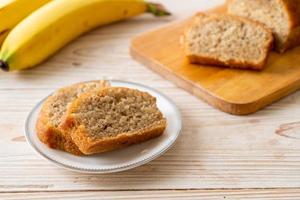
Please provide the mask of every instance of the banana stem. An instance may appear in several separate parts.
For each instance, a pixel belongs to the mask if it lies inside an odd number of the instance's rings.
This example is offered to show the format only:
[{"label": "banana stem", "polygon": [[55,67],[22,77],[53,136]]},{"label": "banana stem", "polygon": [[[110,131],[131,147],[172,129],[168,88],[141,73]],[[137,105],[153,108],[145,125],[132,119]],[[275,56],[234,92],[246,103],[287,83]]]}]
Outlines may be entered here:
[{"label": "banana stem", "polygon": [[147,5],[147,10],[146,12],[150,13],[158,17],[171,15],[172,14],[168,11],[167,10],[162,4],[148,2],[146,3]]}]

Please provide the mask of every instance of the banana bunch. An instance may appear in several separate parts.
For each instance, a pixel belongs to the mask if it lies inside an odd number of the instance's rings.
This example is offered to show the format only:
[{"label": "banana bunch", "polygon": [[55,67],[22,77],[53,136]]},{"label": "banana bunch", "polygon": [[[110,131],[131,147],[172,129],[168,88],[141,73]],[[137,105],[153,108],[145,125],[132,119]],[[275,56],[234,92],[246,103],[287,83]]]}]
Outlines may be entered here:
[{"label": "banana bunch", "polygon": [[33,0],[35,1],[29,0],[1,0],[0,3],[0,46],[8,34],[18,23],[37,9],[50,1],[51,0]]},{"label": "banana bunch", "polygon": [[[0,55],[0,68],[8,71],[25,69],[35,66],[43,61],[63,47],[68,43],[79,36],[97,27],[125,19],[147,12],[149,12],[157,16],[170,15],[160,4],[148,3],[142,0],[51,0],[11,0],[12,2],[19,3],[21,13],[13,13],[20,16],[14,18],[14,22],[16,22],[25,16],[25,10],[32,13],[20,22],[7,36],[1,48]],[[7,11],[7,17],[1,17],[4,13],[0,10],[0,19],[8,19],[10,16]],[[46,4],[37,9],[38,5]]]}]

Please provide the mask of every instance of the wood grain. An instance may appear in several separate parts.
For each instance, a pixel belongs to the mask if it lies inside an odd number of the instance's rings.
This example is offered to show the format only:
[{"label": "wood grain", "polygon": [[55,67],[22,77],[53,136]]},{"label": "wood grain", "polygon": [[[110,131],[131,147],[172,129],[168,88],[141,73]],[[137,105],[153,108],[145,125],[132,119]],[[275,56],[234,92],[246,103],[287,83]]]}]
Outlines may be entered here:
[{"label": "wood grain", "polygon": [[7,200],[16,200],[21,199],[19,200],[51,199],[62,199],[91,200],[98,200],[99,198],[107,200],[114,200],[118,199],[127,200],[155,200],[159,198],[166,200],[182,199],[187,200],[203,199],[208,200],[219,200],[223,199],[228,200],[242,200],[246,199],[253,200],[300,200],[300,189],[270,189],[248,190],[249,189],[241,190],[228,190],[197,190],[165,191],[128,191],[108,192],[110,191],[102,192],[93,191],[87,192],[68,192],[46,193],[12,193],[0,194],[0,198]]},{"label": "wood grain", "polygon": [[295,188],[300,187],[300,152],[299,139],[277,135],[278,131],[286,135],[299,136],[298,125],[300,120],[294,117],[300,113],[300,97],[299,93],[290,96],[262,111],[249,116],[240,117],[227,114],[211,108],[201,101],[171,85],[167,84],[155,87],[175,101],[182,113],[183,123],[183,132],[174,147],[161,157],[144,166],[126,172],[104,175],[77,174],[58,168],[35,154],[33,150],[24,140],[16,139],[23,136],[23,120],[35,102],[50,90],[26,90],[26,95],[22,92],[17,93],[13,90],[2,91],[0,95],[6,97],[8,103],[5,106],[0,98],[0,125],[1,129],[0,152],[0,192],[50,191],[81,190],[85,191],[92,190],[154,190],[177,189],[256,188]]},{"label": "wood grain", "polygon": [[[135,19],[96,30],[80,38],[65,48],[42,65],[34,69],[13,73],[0,72],[0,199],[127,199],[225,199],[247,199],[290,200],[299,199],[300,179],[300,152],[299,137],[300,93],[298,92],[254,114],[247,116],[235,116],[224,113],[211,107],[147,68],[131,59],[129,52],[130,39],[138,34],[169,23],[174,19],[167,18],[162,20],[154,19],[149,16],[143,16]],[[174,147],[161,157],[141,167],[126,172],[103,175],[80,174],[61,169],[45,160],[35,153],[25,140],[23,130],[24,122],[28,113],[37,102],[59,87],[77,82],[99,78],[105,76],[146,84],[160,91],[172,99],[181,110],[183,122],[183,132]],[[206,9],[210,6],[216,4],[220,0],[189,0],[189,4],[184,3],[180,0],[167,0],[163,2],[175,12],[175,20],[190,15],[200,9]]]},{"label": "wood grain", "polygon": [[[254,112],[284,97],[300,88],[300,47],[287,52],[287,53],[280,55],[274,52],[270,55],[266,66],[264,70],[259,72],[255,71],[231,69],[218,67],[190,64],[187,60],[179,41],[184,31],[192,21],[192,17],[190,19],[170,25],[164,27],[157,30],[145,33],[133,39],[131,46],[131,53],[134,58],[160,74],[165,78],[172,81],[178,86],[199,97],[213,106],[225,112],[238,115],[249,114]],[[222,6],[209,11],[215,13],[224,13],[226,10],[226,6]]]}]

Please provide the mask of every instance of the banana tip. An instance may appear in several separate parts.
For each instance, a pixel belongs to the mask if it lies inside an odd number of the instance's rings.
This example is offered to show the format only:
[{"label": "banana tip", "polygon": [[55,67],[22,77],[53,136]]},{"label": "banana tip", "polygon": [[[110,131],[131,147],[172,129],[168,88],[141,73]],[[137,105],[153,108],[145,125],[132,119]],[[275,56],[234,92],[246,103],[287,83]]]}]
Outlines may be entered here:
[{"label": "banana tip", "polygon": [[9,66],[7,62],[0,60],[0,68],[4,70],[5,71],[9,71]]}]

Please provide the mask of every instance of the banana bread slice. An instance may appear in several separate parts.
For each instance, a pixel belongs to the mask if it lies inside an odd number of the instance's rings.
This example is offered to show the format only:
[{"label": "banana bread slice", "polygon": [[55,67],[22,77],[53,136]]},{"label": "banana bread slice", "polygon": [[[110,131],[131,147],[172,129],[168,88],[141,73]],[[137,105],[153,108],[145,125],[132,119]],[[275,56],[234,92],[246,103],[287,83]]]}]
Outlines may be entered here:
[{"label": "banana bread slice", "polygon": [[77,98],[82,94],[86,92],[91,91],[98,90],[104,87],[109,87],[109,82],[100,80],[102,81],[94,81],[76,84],[66,87],[60,89],[50,96],[47,99],[43,105],[38,118],[36,126],[36,131],[39,139],[51,148],[59,149],[71,153],[75,155],[83,155],[78,148],[73,142],[68,132],[64,131],[61,127],[61,124],[65,116],[66,111],[68,104]]},{"label": "banana bread slice", "polygon": [[268,54],[272,46],[273,38],[271,31],[259,23],[240,17],[221,14],[208,14],[200,13],[195,16],[194,22],[186,31],[183,38],[184,49],[187,56],[191,63],[195,63],[213,65],[218,65],[237,68],[262,69],[266,63]]},{"label": "banana bread slice", "polygon": [[231,14],[246,17],[250,19],[258,21],[265,24],[267,26],[272,29],[275,39],[275,47],[278,52],[283,52],[290,48],[300,45],[300,0],[229,0],[228,12]]},{"label": "banana bread slice", "polygon": [[133,144],[142,142],[161,135],[164,131],[166,127],[166,120],[156,105],[156,98],[145,92],[143,92],[133,89],[118,87],[110,87],[96,92],[83,94],[78,98],[68,107],[64,129],[70,131],[72,139],[74,142],[84,154],[91,154],[109,151]]}]

